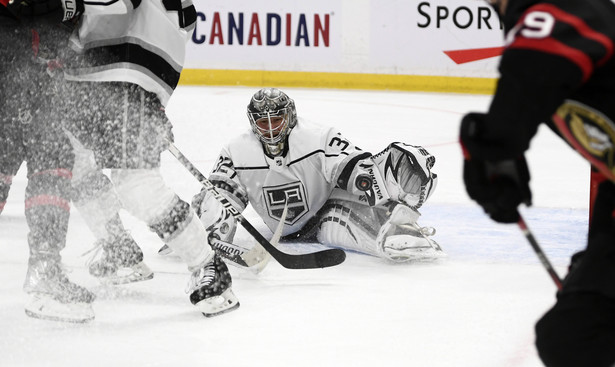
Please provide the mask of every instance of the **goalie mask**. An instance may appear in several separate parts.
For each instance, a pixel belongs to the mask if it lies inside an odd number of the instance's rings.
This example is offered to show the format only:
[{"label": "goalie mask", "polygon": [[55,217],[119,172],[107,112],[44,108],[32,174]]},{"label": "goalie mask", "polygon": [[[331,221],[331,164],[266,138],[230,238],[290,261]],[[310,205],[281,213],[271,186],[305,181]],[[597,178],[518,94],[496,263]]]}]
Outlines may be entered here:
[{"label": "goalie mask", "polygon": [[247,109],[247,113],[253,132],[259,139],[269,154],[273,156],[279,156],[284,150],[284,144],[291,130],[296,126],[297,120],[296,108],[293,100],[288,97],[285,93],[275,88],[264,88],[255,93],[252,97]]}]

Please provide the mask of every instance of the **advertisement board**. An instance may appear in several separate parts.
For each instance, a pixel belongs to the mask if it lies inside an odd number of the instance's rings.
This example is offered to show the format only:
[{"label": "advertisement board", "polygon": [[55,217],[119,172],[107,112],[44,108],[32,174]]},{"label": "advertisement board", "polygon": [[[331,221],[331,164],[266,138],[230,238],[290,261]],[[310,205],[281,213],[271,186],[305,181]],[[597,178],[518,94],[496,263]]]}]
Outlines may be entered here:
[{"label": "advertisement board", "polygon": [[186,69],[187,78],[195,83],[226,84],[261,84],[270,81],[278,83],[288,80],[300,85],[317,86],[364,87],[406,89],[405,85],[423,85],[431,83],[448,86],[461,83],[467,86],[467,80],[456,80],[460,78],[490,79],[484,83],[479,79],[480,89],[492,88],[504,39],[501,23],[495,11],[484,0],[316,0],[304,1],[246,0],[214,1],[194,0],[198,11],[196,29],[187,50]]},{"label": "advertisement board", "polygon": [[280,1],[270,0],[247,1],[242,0],[220,2],[210,1],[196,1],[197,13],[197,26],[188,49],[186,67],[190,68],[307,71],[334,71],[341,66],[342,39],[341,26],[341,0]]},{"label": "advertisement board", "polygon": [[503,42],[503,31],[498,15],[484,0],[437,0],[421,1],[387,0],[384,7],[378,0],[370,3],[372,18],[370,37],[370,63],[378,72],[406,74],[487,77],[495,77],[498,58],[493,56],[500,55]]}]

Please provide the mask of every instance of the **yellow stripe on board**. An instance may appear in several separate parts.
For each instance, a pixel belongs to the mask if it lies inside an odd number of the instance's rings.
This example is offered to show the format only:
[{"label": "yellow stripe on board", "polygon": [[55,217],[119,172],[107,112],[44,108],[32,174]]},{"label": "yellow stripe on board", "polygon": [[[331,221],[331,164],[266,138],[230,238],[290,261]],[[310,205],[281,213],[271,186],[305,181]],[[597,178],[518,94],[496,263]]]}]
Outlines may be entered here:
[{"label": "yellow stripe on board", "polygon": [[211,85],[219,86],[223,85],[292,87],[323,88],[352,89],[387,90],[464,93],[479,94],[494,94],[497,80],[492,78],[482,78],[404,75],[348,73],[302,72],[239,70],[199,69],[184,69],[181,75],[180,84],[187,85]]}]

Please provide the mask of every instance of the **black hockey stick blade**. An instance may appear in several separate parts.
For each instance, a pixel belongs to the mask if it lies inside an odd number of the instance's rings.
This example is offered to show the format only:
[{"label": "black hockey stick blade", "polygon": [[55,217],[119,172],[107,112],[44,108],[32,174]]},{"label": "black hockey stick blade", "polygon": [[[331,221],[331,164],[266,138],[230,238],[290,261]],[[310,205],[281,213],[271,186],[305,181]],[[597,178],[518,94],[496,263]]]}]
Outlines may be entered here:
[{"label": "black hockey stick blade", "polygon": [[206,189],[210,191],[213,195],[235,218],[272,257],[285,268],[292,269],[309,269],[331,267],[342,263],[345,259],[346,255],[344,251],[340,249],[329,249],[307,254],[290,254],[280,251],[274,246],[255,229],[227,199],[218,192],[216,188],[183,154],[171,141],[168,141],[168,150]]},{"label": "black hockey stick blade", "polygon": [[242,256],[247,250],[238,246],[234,244],[219,240],[211,236],[208,240],[209,243],[216,252],[221,256],[227,259],[240,266],[246,268],[250,265],[246,263],[242,257]]},{"label": "black hockey stick blade", "polygon": [[562,281],[548,259],[543,251],[521,215],[519,215],[519,219],[517,223],[522,232],[530,244],[543,266],[546,270],[552,279],[559,291],[562,289]]}]

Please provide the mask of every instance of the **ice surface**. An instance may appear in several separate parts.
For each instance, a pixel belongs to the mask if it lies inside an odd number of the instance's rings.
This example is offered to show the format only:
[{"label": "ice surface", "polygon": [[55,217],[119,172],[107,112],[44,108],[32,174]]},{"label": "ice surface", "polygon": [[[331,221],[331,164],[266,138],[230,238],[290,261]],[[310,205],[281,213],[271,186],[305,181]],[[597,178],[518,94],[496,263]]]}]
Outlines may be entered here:
[{"label": "ice surface", "polygon": [[[102,286],[86,272],[82,254],[92,247],[93,238],[76,210],[72,211],[67,248],[62,252],[72,278],[96,292],[96,320],[86,325],[75,325],[31,319],[24,314],[25,296],[21,290],[28,256],[23,200],[26,181],[24,165],[15,180],[0,222],[0,366],[411,366],[431,367],[450,366],[484,367],[541,366],[533,346],[533,324],[554,302],[555,287],[516,227],[494,224],[468,199],[461,182],[461,153],[457,141],[458,124],[463,112],[485,110],[491,97],[470,95],[300,89],[285,89],[296,102],[299,116],[324,124],[332,124],[362,149],[377,152],[394,140],[423,145],[435,155],[439,187],[425,206],[419,223],[437,228],[436,238],[450,257],[438,264],[390,264],[375,258],[349,252],[346,262],[336,268],[313,270],[286,270],[273,261],[259,276],[232,267],[234,289],[242,304],[238,311],[207,320],[191,305],[184,291],[190,273],[177,259],[157,256],[161,241],[140,222],[123,212],[124,221],[144,250],[146,261],[156,273],[152,281],[116,287]],[[541,129],[528,156],[532,177],[534,207],[523,210],[526,220],[560,274],[564,275],[569,255],[584,246],[588,218],[589,166],[547,129]],[[179,87],[167,110],[173,121],[176,144],[205,174],[209,171],[223,143],[249,126],[244,110],[256,88],[234,87]],[[169,184],[187,201],[199,190],[199,183],[166,152],[163,158],[163,173]],[[249,210],[245,215],[263,234],[270,235],[263,223]],[[288,251],[313,251],[320,247],[308,244],[284,249]],[[236,237],[237,241],[253,242],[241,227]]]}]

